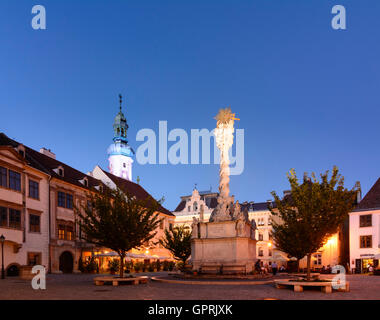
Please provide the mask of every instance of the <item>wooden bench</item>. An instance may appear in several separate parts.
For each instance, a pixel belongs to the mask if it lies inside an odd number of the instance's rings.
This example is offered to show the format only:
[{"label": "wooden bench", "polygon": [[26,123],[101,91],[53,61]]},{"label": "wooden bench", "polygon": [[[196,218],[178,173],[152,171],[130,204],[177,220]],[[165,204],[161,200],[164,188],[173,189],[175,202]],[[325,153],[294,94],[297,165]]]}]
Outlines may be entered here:
[{"label": "wooden bench", "polygon": [[223,265],[205,264],[200,266],[200,273],[205,273],[210,272],[214,274],[234,274],[238,273],[247,274],[246,265],[231,265],[225,264]]},{"label": "wooden bench", "polygon": [[[285,288],[289,286],[293,286],[294,288],[294,292],[303,292],[303,288],[306,287],[320,287],[322,292],[327,293],[332,293],[332,289],[333,282],[329,281],[323,282],[306,282],[287,280],[275,280],[276,287],[280,289]],[[346,281],[345,284],[344,288],[341,288],[337,290],[339,291],[348,292],[349,290],[349,282]]]},{"label": "wooden bench", "polygon": [[224,274],[232,274],[236,273],[243,274],[247,274],[246,265],[222,265],[221,268],[221,273]]},{"label": "wooden bench", "polygon": [[101,286],[107,283],[112,283],[113,286],[117,286],[121,283],[130,283],[134,285],[136,285],[149,282],[148,281],[148,277],[146,276],[143,276],[139,277],[128,278],[108,277],[98,277],[94,278],[94,282],[96,286]]}]

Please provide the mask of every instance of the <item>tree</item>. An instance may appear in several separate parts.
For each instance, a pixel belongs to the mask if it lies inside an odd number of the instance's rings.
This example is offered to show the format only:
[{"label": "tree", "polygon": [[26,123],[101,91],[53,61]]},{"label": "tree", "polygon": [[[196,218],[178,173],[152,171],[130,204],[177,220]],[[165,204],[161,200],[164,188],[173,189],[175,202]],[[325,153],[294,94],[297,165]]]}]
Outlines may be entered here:
[{"label": "tree", "polygon": [[171,252],[176,259],[182,261],[184,265],[191,254],[191,232],[188,226],[183,225],[179,225],[174,227],[171,224],[170,227],[164,231],[165,235],[163,239],[160,239],[160,243],[167,249]]},{"label": "tree", "polygon": [[310,179],[305,172],[302,185],[299,183],[294,168],[287,174],[292,194],[281,199],[273,190],[272,194],[275,201],[275,208],[271,207],[269,209],[274,216],[278,216],[278,221],[273,221],[273,239],[278,249],[299,260],[307,255],[307,280],[310,281],[310,273],[311,255],[325,244],[329,237],[336,233],[348,214],[352,209],[355,202],[356,192],[355,187],[349,191],[344,186],[344,178],[338,172],[338,168],[334,167],[329,181],[329,170],[320,175],[320,182],[313,172]]},{"label": "tree", "polygon": [[80,220],[83,239],[98,246],[105,247],[113,250],[119,254],[120,260],[120,277],[123,277],[124,269],[124,259],[128,251],[134,248],[138,248],[153,238],[157,232],[155,231],[158,225],[161,221],[157,213],[159,202],[150,197],[142,201],[131,195],[123,193],[119,188],[114,190],[107,188],[102,192],[95,192],[89,196],[89,204],[76,211]]}]

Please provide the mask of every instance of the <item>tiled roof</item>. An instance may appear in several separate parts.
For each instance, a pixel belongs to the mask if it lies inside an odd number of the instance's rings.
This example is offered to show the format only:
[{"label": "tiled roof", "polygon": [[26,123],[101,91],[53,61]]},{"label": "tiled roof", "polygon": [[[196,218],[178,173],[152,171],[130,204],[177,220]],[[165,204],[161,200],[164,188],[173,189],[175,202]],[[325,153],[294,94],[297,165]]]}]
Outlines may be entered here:
[{"label": "tiled roof", "polygon": [[181,201],[178,205],[176,209],[175,208],[174,212],[179,212],[184,210],[182,209],[184,209],[186,205],[186,201]]},{"label": "tiled roof", "polygon": [[[129,193],[133,195],[138,199],[144,200],[147,199],[153,199],[153,197],[140,185],[133,182],[116,176],[110,173],[103,170],[102,170],[116,185],[119,188],[124,192]],[[163,207],[164,206],[159,205],[159,210],[163,213],[172,216],[174,216],[170,211]]]},{"label": "tiled roof", "polygon": [[361,201],[360,202],[356,208],[355,211],[367,210],[372,209],[380,209],[380,177],[376,182]]},{"label": "tiled roof", "polygon": [[[73,168],[68,165],[50,157],[26,146],[25,147],[25,158],[27,162],[30,166],[51,176],[55,178],[83,188],[89,189],[93,188],[102,184],[102,182],[88,175]],[[0,145],[6,146],[17,147],[20,143],[9,138],[4,133],[0,133]],[[54,170],[60,166],[63,168],[64,172],[63,176],[58,175]],[[84,177],[87,177],[88,182],[88,186],[86,186],[80,182]]]}]

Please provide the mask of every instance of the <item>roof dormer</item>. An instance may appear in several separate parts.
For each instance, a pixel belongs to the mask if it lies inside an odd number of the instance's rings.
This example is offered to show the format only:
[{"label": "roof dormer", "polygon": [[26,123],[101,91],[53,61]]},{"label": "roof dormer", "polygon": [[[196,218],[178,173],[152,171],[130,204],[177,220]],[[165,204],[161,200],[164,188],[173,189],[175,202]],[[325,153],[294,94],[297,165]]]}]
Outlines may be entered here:
[{"label": "roof dormer", "polygon": [[78,181],[86,187],[90,186],[89,185],[88,179],[86,176],[82,179]]},{"label": "roof dormer", "polygon": [[15,148],[18,153],[24,158],[25,158],[25,148],[23,144],[20,144]]},{"label": "roof dormer", "polygon": [[57,168],[53,169],[54,172],[61,177],[64,177],[64,169],[62,165],[58,166]]}]

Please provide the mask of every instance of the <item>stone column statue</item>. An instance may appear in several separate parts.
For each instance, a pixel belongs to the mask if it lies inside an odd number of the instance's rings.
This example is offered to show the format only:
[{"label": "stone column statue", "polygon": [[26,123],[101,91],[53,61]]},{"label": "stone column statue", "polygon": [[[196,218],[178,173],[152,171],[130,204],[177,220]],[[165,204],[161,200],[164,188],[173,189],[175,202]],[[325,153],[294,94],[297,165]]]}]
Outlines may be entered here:
[{"label": "stone column statue", "polygon": [[230,214],[230,201],[229,192],[230,170],[229,165],[230,161],[228,152],[233,143],[234,124],[234,120],[238,120],[232,112],[230,108],[224,108],[226,109],[221,109],[216,117],[217,123],[217,127],[214,132],[217,146],[220,151],[220,159],[219,182],[219,195],[217,201],[217,206],[212,214],[210,218],[210,222],[226,221],[230,221],[233,219]]},{"label": "stone column statue", "polygon": [[191,227],[192,229],[191,238],[198,238],[198,224],[199,222],[197,218],[195,217],[193,217],[193,221]]}]

